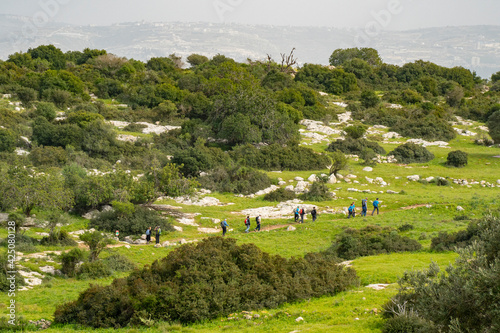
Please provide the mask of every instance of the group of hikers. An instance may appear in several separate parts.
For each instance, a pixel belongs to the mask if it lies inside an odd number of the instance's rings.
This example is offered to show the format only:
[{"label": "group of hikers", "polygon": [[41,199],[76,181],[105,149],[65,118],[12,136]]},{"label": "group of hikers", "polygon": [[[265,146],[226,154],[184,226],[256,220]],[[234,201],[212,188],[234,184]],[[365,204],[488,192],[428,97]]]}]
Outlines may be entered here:
[{"label": "group of hikers", "polygon": [[155,235],[156,244],[159,244],[160,240],[161,233],[161,229],[160,226],[156,226],[154,230],[152,230],[152,227],[148,227],[148,228],[146,231],[146,241],[148,245],[151,241],[151,237],[154,231]]},{"label": "group of hikers", "polygon": [[[304,215],[306,215],[306,210],[303,208],[299,208],[299,206],[298,205],[296,209],[294,209],[294,216],[295,222],[299,222],[300,223],[304,223]],[[311,212],[312,221],[315,222],[317,218],[317,214],[316,207],[313,207],[312,211]],[[299,221],[299,215],[300,217],[300,222]]]},{"label": "group of hikers", "polygon": [[[356,212],[355,209],[355,204],[356,203],[352,202],[348,209],[348,218],[355,217]],[[367,214],[367,206],[368,200],[369,199],[365,198],[362,201],[362,207],[361,216],[366,216]],[[378,216],[379,212],[379,207],[380,203],[379,202],[379,198],[378,198],[372,203],[373,207],[372,216],[373,216],[376,210]]]}]

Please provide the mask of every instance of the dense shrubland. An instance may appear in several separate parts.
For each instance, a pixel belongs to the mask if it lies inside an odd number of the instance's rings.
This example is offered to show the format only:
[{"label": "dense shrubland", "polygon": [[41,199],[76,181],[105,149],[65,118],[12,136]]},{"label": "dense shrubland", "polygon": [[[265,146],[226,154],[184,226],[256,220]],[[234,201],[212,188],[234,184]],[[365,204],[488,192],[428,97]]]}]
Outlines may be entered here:
[{"label": "dense shrubland", "polygon": [[76,301],[58,306],[55,315],[55,323],[73,323],[95,327],[123,327],[129,325],[142,325],[144,320],[190,323],[218,317],[244,310],[249,311],[264,308],[274,308],[286,302],[292,302],[324,295],[332,295],[344,290],[357,283],[357,277],[355,271],[337,264],[337,260],[327,258],[318,254],[308,254],[303,258],[286,259],[276,255],[272,256],[262,251],[252,244],[236,245],[236,240],[217,237],[210,237],[195,245],[185,245],[173,251],[165,258],[155,261],[152,266],[134,272],[127,278],[117,279],[109,286],[104,287],[95,285],[84,291]]}]

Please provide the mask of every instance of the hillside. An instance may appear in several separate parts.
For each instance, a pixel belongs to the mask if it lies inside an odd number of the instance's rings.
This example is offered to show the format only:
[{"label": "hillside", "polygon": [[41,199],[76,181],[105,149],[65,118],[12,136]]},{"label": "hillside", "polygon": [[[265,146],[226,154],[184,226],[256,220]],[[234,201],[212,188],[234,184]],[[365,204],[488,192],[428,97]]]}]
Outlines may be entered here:
[{"label": "hillside", "polygon": [[[287,66],[274,62],[241,63],[221,54],[210,58],[194,53],[184,59],[192,66],[185,70],[176,56],[150,58],[147,62],[122,58],[97,49],[63,52],[50,44],[20,53],[0,64],[0,219],[5,227],[0,230],[0,288],[0,306],[5,310],[10,302],[8,272],[15,266],[16,321],[32,331],[50,325],[46,332],[77,332],[240,331],[381,332],[387,323],[385,305],[399,293],[397,281],[410,271],[441,267],[476,262],[454,250],[479,241],[478,262],[484,250],[495,260],[497,252],[491,231],[498,218],[500,193],[500,80],[484,81],[465,68],[447,68],[422,60],[398,66],[384,63],[375,49],[339,49],[330,54],[335,67],[319,65]],[[483,313],[490,312],[498,293],[491,292],[492,301],[478,303]],[[304,224],[294,218],[294,209],[305,208]],[[13,246],[9,239],[15,239],[16,263],[6,256]],[[481,277],[472,276],[472,281],[460,283],[473,290]],[[362,200],[368,198],[368,215],[361,216]],[[225,240],[220,237],[224,218],[228,224]],[[409,317],[416,325],[435,320]],[[244,219],[250,215],[250,232],[245,233]],[[12,329],[3,314],[0,328]],[[356,215],[348,218],[350,204],[354,203]],[[262,220],[261,231],[255,230],[258,215]],[[487,261],[478,271],[490,273]],[[312,208],[317,210],[317,221],[312,221]],[[145,232],[152,226],[151,244]],[[442,320],[457,325],[451,315]],[[483,325],[494,327],[495,321],[485,320]],[[380,213],[371,214],[377,201]],[[157,226],[163,230],[156,243]],[[443,312],[449,304],[443,296]]]}]

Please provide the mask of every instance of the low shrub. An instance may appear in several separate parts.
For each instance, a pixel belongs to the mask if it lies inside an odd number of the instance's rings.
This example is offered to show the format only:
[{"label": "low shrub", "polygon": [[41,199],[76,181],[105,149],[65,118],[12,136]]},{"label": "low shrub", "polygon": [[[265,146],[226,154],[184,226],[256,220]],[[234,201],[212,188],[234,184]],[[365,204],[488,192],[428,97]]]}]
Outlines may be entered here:
[{"label": "low shrub", "polygon": [[382,333],[426,333],[437,332],[435,325],[431,322],[421,318],[416,314],[401,314],[390,318],[385,321]]},{"label": "low shrub", "polygon": [[57,306],[54,323],[59,324],[78,324],[97,328],[124,327],[130,324],[144,324],[144,320],[178,322],[185,324],[216,318],[235,312],[275,308],[282,304],[324,295],[333,295],[358,283],[354,269],[341,267],[336,260],[330,259],[318,254],[308,254],[303,258],[286,259],[277,255],[269,255],[252,244],[237,245],[236,240],[219,237],[210,237],[197,244],[190,244],[180,247],[169,253],[167,257],[156,261],[149,267],[133,272],[128,278],[116,279],[110,286],[100,286],[94,285],[80,294],[78,300]]},{"label": "low shrub", "polygon": [[120,254],[114,254],[110,256],[103,259],[102,260],[103,263],[113,271],[116,272],[124,272],[129,271],[134,269],[135,267],[134,263],[127,258],[127,257]]},{"label": "low shrub", "polygon": [[452,151],[448,154],[447,159],[447,165],[457,167],[462,167],[468,164],[468,154],[462,151],[458,150],[454,151]]},{"label": "low shrub", "polygon": [[393,155],[397,160],[399,162],[407,164],[412,163],[424,163],[430,161],[434,159],[434,155],[424,147],[410,142],[397,147],[395,150],[391,151],[388,155]]},{"label": "low shrub", "polygon": [[326,150],[333,152],[339,150],[346,154],[362,155],[363,151],[367,149],[371,149],[375,154],[385,155],[386,153],[385,149],[375,142],[372,142],[362,138],[358,139],[355,139],[348,137],[344,140],[338,139],[330,143],[330,144]]},{"label": "low shrub", "polygon": [[405,223],[407,224],[404,224],[398,227],[398,230],[401,232],[410,231],[408,230],[413,230],[414,228],[415,227],[411,224]]},{"label": "low shrub", "polygon": [[77,248],[75,248],[68,252],[64,253],[64,252],[60,255],[60,259],[62,264],[61,272],[65,275],[69,277],[74,277],[76,274],[76,267],[78,263],[84,259],[85,255],[85,253],[81,250]]},{"label": "low shrub", "polygon": [[435,182],[437,186],[449,186],[450,184],[449,180],[446,179],[441,177],[437,177],[439,178],[435,179]]},{"label": "low shrub", "polygon": [[106,264],[103,260],[98,260],[96,261],[83,263],[77,270],[77,275],[78,279],[96,279],[111,276],[114,272]]},{"label": "low shrub", "polygon": [[96,217],[91,220],[89,224],[89,228],[95,228],[101,231],[114,232],[119,229],[120,238],[132,235],[142,235],[148,227],[160,226],[163,232],[168,232],[174,230],[173,226],[165,219],[163,218],[156,212],[143,207],[136,207],[134,213],[127,215],[123,215],[115,211],[107,211],[99,213]]},{"label": "low shrub", "polygon": [[61,230],[62,231],[55,231],[48,236],[43,237],[40,241],[41,245],[50,246],[76,246],[77,242],[65,231]]},{"label": "low shrub", "polygon": [[233,167],[218,167],[207,175],[199,178],[199,182],[202,187],[213,191],[224,192],[228,192],[238,194],[243,194],[247,195],[269,187],[271,184],[271,179],[264,173],[247,167],[235,166]]},{"label": "low shrub", "polygon": [[331,199],[330,193],[328,188],[325,183],[321,182],[313,182],[309,190],[310,191],[305,193],[299,196],[301,200],[310,201],[326,201]]},{"label": "low shrub", "polygon": [[130,123],[130,124],[124,127],[123,130],[124,131],[140,133],[142,133],[143,129],[148,127],[147,126],[147,125],[135,123]]},{"label": "low shrub", "polygon": [[471,221],[466,230],[461,230],[457,232],[453,233],[444,232],[440,232],[437,237],[432,238],[431,245],[431,249],[437,251],[452,251],[458,248],[463,248],[472,244],[473,242],[478,240],[479,235],[481,232],[479,225],[477,221]]},{"label": "low shrub", "polygon": [[[0,254],[0,292],[8,292],[11,288],[12,282],[15,286],[13,289],[17,290],[20,286],[25,286],[25,280],[16,270],[15,263],[13,267],[9,261],[10,259],[7,252]],[[12,275],[6,273],[10,271],[16,271],[15,276],[15,281],[8,280]]]},{"label": "low shrub", "polygon": [[420,139],[424,139],[430,141],[442,140],[443,141],[450,141],[456,137],[456,133],[452,126],[446,121],[442,119],[434,117],[428,117],[421,119],[402,119],[389,129],[398,133],[405,137]]},{"label": "low shrub", "polygon": [[336,240],[324,253],[326,255],[332,255],[343,259],[350,260],[363,256],[369,256],[384,253],[415,251],[421,250],[421,244],[415,240],[400,236],[396,231],[388,227],[384,228],[377,226],[368,226],[361,229],[356,229],[348,228],[339,235]]},{"label": "low shrub", "polygon": [[265,195],[263,199],[266,201],[277,202],[281,202],[295,199],[296,198],[296,194],[292,191],[287,190],[283,188],[280,188],[275,191],[269,193]]}]

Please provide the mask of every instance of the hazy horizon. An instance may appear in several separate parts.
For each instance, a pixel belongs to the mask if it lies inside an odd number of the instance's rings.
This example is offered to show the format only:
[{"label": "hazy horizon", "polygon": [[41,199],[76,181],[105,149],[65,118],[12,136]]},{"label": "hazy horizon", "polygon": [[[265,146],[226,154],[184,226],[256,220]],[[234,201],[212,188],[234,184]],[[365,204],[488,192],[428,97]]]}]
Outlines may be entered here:
[{"label": "hazy horizon", "polygon": [[436,27],[483,25],[499,25],[497,15],[500,10],[500,1],[484,0],[473,2],[466,0],[442,0],[437,3],[430,0],[415,1],[411,0],[360,0],[348,2],[344,0],[312,0],[307,2],[303,0],[274,1],[250,0],[185,0],[181,2],[169,0],[110,0],[104,1],[90,0],[83,2],[72,0],[9,0],[1,6],[0,13],[4,14],[25,16],[42,21],[46,20],[79,25],[108,25],[126,22],[186,22],[231,23],[259,25],[298,26],[309,26],[363,29],[367,31],[390,30],[408,30]]}]

